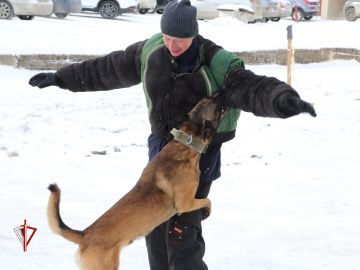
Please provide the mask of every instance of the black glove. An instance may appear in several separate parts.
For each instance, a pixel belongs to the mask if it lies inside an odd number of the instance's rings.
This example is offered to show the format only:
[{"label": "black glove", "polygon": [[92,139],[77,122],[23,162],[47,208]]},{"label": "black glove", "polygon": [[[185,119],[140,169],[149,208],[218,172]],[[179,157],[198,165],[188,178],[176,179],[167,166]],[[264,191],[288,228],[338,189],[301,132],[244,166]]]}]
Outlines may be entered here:
[{"label": "black glove", "polygon": [[302,100],[298,96],[291,94],[287,93],[283,93],[277,98],[275,102],[276,102],[277,109],[283,114],[285,118],[293,116],[302,113],[308,113],[312,116],[315,117],[317,116],[314,107],[309,103]]},{"label": "black glove", "polygon": [[37,86],[40,88],[44,88],[49,86],[58,85],[58,78],[56,74],[54,73],[39,73],[35,75],[29,80],[29,84],[34,87]]}]

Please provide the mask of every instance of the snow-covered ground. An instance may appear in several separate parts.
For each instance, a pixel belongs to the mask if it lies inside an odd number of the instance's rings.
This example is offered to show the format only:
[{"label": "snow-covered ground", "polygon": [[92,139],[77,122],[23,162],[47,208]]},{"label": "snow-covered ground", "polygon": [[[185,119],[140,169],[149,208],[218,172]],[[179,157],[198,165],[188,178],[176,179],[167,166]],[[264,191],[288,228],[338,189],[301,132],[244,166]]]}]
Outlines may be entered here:
[{"label": "snow-covered ground", "polygon": [[[137,14],[125,14],[113,20],[104,20],[97,15],[87,14],[72,15],[63,20],[38,17],[31,21],[22,21],[16,18],[12,20],[2,20],[0,26],[1,39],[0,46],[0,54],[65,53],[96,54],[105,53],[124,48],[134,42],[147,38],[151,35],[160,31],[160,16],[156,14],[141,15]],[[287,49],[287,33],[286,26],[293,25],[294,38],[293,43],[294,48],[301,48],[314,49],[330,47],[360,48],[360,39],[358,34],[360,30],[360,19],[355,22],[348,22],[344,20],[337,20],[329,21],[316,18],[309,21],[296,23],[290,19],[283,19],[278,22],[274,22],[250,24],[245,24],[233,18],[219,18],[214,20],[199,21],[199,32],[204,36],[232,51],[238,51],[261,50],[278,48]]]},{"label": "snow-covered ground", "polygon": [[[359,270],[360,247],[360,167],[360,64],[355,61],[335,61],[324,63],[294,66],[293,85],[304,99],[314,103],[318,114],[318,118],[302,115],[285,120],[256,117],[244,112],[239,121],[236,139],[223,145],[222,164],[222,177],[214,183],[209,197],[213,203],[212,216],[203,223],[204,233],[207,242],[206,261],[211,270],[239,269],[254,270]],[[64,221],[73,228],[82,229],[91,223],[134,185],[147,162],[147,149],[146,140],[149,133],[145,100],[140,86],[105,92],[73,93],[52,87],[41,90],[27,86],[28,79],[38,72],[0,66],[0,269],[76,269],[74,258],[75,245],[50,232],[46,218],[46,206],[49,193],[47,189],[48,183],[57,182],[63,191],[61,210]],[[37,53],[105,53],[111,50],[118,49],[158,31],[159,15],[127,15],[112,21],[81,15],[62,20],[39,18],[26,22],[15,19],[1,22],[0,54]],[[200,32],[227,48],[237,50],[285,48],[287,44],[285,28],[291,21],[263,24],[245,25],[233,20],[224,19],[200,23]],[[345,32],[346,28],[359,31],[360,22],[328,21],[318,20],[296,24],[294,34],[305,38],[294,40],[294,47],[349,47],[360,48],[360,42],[356,34]],[[145,241],[141,239],[124,249],[121,260],[122,269],[148,269]],[[24,219],[38,229],[25,254],[12,228],[22,224]],[[274,65],[247,66],[256,73],[286,79],[286,67]],[[91,153],[105,150],[106,156]],[[264,38],[271,33],[275,38]]]}]

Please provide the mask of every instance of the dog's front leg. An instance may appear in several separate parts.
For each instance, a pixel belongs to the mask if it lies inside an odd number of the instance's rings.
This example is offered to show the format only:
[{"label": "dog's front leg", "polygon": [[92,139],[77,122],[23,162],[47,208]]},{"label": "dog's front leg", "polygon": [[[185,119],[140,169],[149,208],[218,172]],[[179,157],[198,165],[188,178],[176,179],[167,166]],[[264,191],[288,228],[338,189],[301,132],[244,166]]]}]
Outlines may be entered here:
[{"label": "dog's front leg", "polygon": [[200,199],[195,199],[195,198],[190,200],[185,198],[185,200],[179,200],[175,202],[176,210],[177,208],[178,213],[182,213],[189,212],[203,208],[206,208],[209,217],[211,210],[211,202],[208,198]]}]

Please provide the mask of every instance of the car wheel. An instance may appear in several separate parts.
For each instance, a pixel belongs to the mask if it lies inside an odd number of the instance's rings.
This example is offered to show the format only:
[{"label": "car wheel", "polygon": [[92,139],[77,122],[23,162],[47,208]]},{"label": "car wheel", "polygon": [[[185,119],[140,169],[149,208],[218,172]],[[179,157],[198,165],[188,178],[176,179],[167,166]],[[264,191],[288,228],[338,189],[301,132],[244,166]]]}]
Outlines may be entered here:
[{"label": "car wheel", "polygon": [[140,8],[139,11],[140,14],[146,14],[148,11],[148,9],[144,8]]},{"label": "car wheel", "polygon": [[308,20],[312,19],[313,16],[304,16],[305,21],[306,20]]},{"label": "car wheel", "polygon": [[101,3],[99,7],[99,12],[100,14],[103,18],[112,19],[117,16],[119,15],[119,8],[117,4],[113,1],[105,1]]},{"label": "car wheel", "polygon": [[356,14],[355,9],[354,7],[348,7],[345,11],[345,17],[347,21],[355,21],[357,18]]},{"label": "car wheel", "polygon": [[280,17],[275,17],[271,18],[271,21],[276,22],[280,21]]},{"label": "car wheel", "polygon": [[162,8],[160,8],[156,10],[156,13],[159,14],[163,14],[164,9]]},{"label": "car wheel", "polygon": [[12,19],[10,18],[14,15],[12,6],[11,5],[11,4],[6,1],[4,1],[0,0],[0,19]]},{"label": "car wheel", "polygon": [[61,19],[65,18],[68,14],[66,13],[55,13],[55,16],[60,19]]},{"label": "car wheel", "polygon": [[262,18],[261,21],[263,23],[267,23],[269,20],[269,18]]},{"label": "car wheel", "polygon": [[292,14],[292,19],[295,21],[300,21],[304,18],[304,14],[302,10],[300,9],[293,9]]},{"label": "car wheel", "polygon": [[31,20],[35,17],[32,15],[18,15],[19,19],[24,20]]}]

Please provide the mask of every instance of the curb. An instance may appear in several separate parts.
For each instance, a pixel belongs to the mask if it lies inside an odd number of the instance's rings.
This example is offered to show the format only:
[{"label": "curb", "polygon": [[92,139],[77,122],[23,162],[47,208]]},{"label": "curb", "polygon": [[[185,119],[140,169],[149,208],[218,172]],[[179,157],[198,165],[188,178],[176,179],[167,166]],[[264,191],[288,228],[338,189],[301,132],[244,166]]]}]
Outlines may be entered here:
[{"label": "curb", "polygon": [[[33,54],[29,55],[0,55],[0,65],[12,66],[18,68],[22,68],[34,70],[56,70],[66,65],[83,61],[99,57],[104,55],[88,55],[68,54],[70,55],[61,54],[57,55],[53,54]],[[307,64],[308,63],[316,63],[335,60],[355,60],[360,62],[360,50],[353,48],[323,48],[319,49],[298,49],[294,51],[295,63]],[[277,50],[260,50],[256,51],[234,52],[244,60],[246,64],[254,65],[263,64],[272,64],[287,65],[287,58],[288,50],[284,49]]]},{"label": "curb", "polygon": [[[294,50],[294,57],[295,63],[304,64],[325,62],[335,60],[355,60],[360,62],[360,50],[353,48],[322,48],[318,49],[298,49]],[[245,62],[245,64],[257,65],[258,64],[270,64],[287,65],[288,50],[284,49],[278,50],[263,50],[247,52],[237,52],[236,54],[242,58]]]}]

